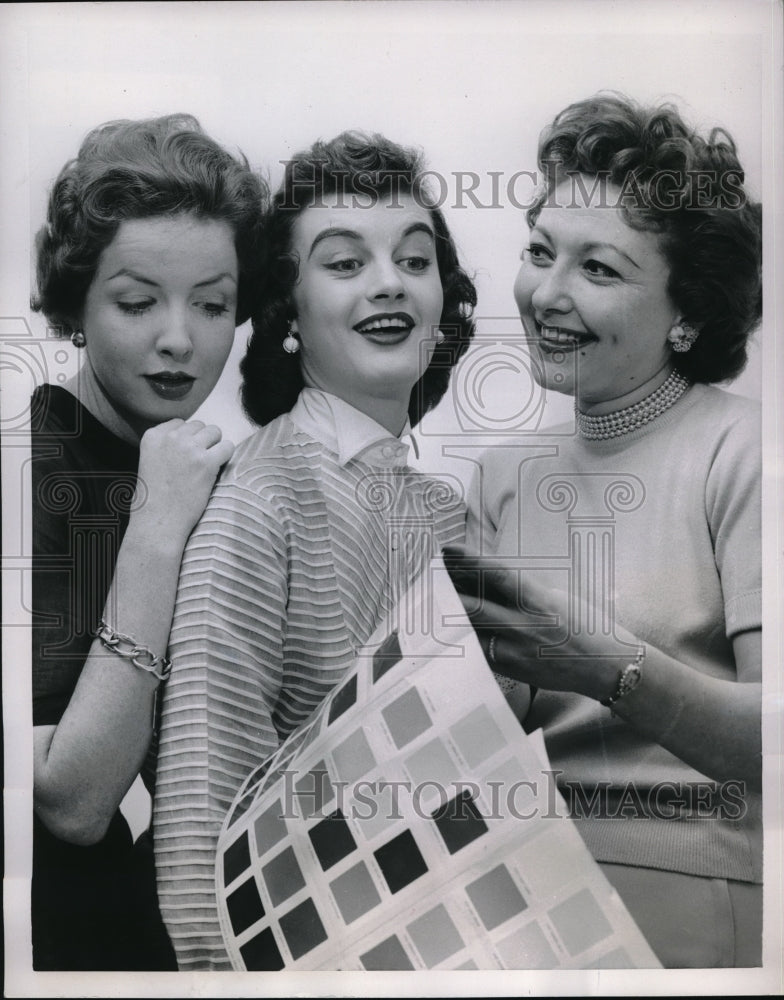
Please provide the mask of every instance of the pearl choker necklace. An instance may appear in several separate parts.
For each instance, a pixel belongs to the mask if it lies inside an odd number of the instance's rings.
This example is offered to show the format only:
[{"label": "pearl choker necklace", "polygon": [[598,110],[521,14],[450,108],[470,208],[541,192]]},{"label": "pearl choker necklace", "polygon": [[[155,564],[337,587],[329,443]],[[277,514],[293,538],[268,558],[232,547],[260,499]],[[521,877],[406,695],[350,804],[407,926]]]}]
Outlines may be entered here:
[{"label": "pearl choker necklace", "polygon": [[637,403],[623,409],[603,415],[587,415],[579,411],[575,403],[575,411],[578,429],[582,437],[592,440],[607,439],[618,437],[628,433],[650,422],[672,406],[683,394],[690,385],[690,381],[674,369],[667,379],[651,394]]}]

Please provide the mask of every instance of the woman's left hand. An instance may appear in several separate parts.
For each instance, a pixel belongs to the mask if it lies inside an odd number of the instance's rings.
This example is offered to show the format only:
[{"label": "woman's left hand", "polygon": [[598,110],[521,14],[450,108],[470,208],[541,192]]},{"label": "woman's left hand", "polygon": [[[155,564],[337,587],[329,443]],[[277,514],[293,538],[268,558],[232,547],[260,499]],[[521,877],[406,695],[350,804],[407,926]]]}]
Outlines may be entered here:
[{"label": "woman's left hand", "polygon": [[598,618],[598,610],[586,604],[570,603],[570,594],[544,587],[530,576],[503,564],[461,549],[451,548],[444,553],[444,561],[477,635],[488,662],[496,672],[538,688],[574,692],[599,700],[609,698],[617,689],[619,671],[637,655],[639,644],[628,631],[605,624],[604,632],[586,627]]}]

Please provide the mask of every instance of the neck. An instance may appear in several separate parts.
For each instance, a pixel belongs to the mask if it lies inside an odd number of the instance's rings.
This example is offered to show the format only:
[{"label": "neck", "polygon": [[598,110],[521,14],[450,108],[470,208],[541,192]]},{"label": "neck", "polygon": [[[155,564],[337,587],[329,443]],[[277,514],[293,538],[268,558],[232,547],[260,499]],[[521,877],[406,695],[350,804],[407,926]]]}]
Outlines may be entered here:
[{"label": "neck", "polygon": [[637,430],[654,420],[676,403],[688,388],[690,381],[673,368],[665,380],[641,399],[607,413],[584,413],[575,405],[575,414],[578,431],[582,437],[591,440],[601,440],[620,437]]},{"label": "neck", "polygon": [[394,437],[399,437],[405,426],[408,414],[407,409],[407,402],[403,404],[396,400],[381,400],[374,398],[353,397],[348,399],[342,398],[361,412],[373,419]]},{"label": "neck", "polygon": [[621,410],[640,402],[661,386],[673,371],[673,365],[669,361],[650,378],[627,393],[610,399],[598,401],[577,397],[576,406],[580,413],[589,416],[600,416]]},{"label": "neck", "polygon": [[340,398],[378,423],[394,437],[399,437],[405,427],[408,416],[408,406],[410,394],[404,400],[398,397],[383,398],[356,393],[348,394],[334,391],[326,386],[317,384],[316,381],[306,376],[305,383],[307,387],[320,390]]},{"label": "neck", "polygon": [[86,359],[79,372],[65,383],[64,387],[102,424],[120,439],[131,444],[138,445],[146,427],[139,428],[117,408],[103,388]]}]

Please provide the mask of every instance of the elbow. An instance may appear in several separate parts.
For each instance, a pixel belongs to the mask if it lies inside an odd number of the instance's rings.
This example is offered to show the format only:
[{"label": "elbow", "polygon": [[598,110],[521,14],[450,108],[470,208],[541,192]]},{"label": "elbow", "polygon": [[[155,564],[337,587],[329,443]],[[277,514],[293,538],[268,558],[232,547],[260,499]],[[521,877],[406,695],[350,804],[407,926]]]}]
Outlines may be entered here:
[{"label": "elbow", "polygon": [[112,817],[103,815],[95,811],[81,808],[48,808],[36,803],[36,814],[50,832],[58,839],[76,846],[87,847],[97,844],[106,836]]}]

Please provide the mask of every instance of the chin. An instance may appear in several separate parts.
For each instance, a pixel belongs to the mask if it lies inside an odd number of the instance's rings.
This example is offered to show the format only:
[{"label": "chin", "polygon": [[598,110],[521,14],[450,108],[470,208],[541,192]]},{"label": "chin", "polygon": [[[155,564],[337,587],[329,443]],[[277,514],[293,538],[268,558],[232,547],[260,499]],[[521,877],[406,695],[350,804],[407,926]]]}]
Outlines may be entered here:
[{"label": "chin", "polygon": [[569,396],[575,396],[575,379],[573,370],[570,370],[570,366],[556,365],[549,361],[543,360],[537,351],[536,355],[532,354],[531,374],[535,382],[542,388],[546,390]]},{"label": "chin", "polygon": [[418,364],[413,365],[408,363],[395,364],[394,361],[375,373],[374,381],[377,387],[384,389],[393,388],[397,391],[404,394],[409,393],[421,376],[423,372]]},{"label": "chin", "polygon": [[543,386],[546,390],[558,393],[571,398],[575,397],[575,389],[574,385],[555,381],[548,380]]}]

